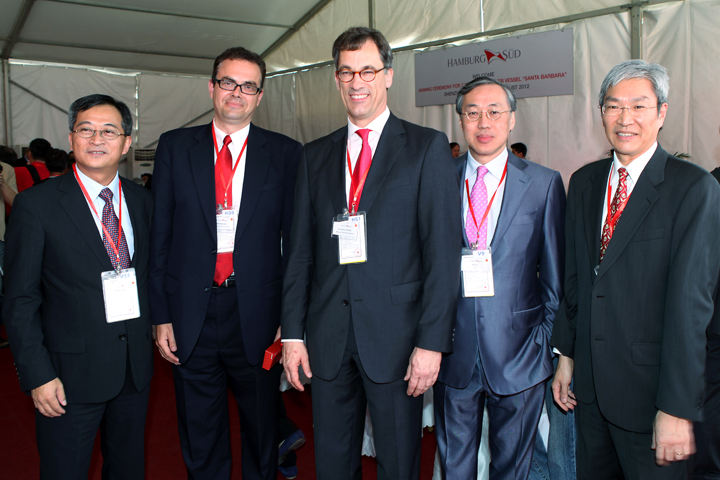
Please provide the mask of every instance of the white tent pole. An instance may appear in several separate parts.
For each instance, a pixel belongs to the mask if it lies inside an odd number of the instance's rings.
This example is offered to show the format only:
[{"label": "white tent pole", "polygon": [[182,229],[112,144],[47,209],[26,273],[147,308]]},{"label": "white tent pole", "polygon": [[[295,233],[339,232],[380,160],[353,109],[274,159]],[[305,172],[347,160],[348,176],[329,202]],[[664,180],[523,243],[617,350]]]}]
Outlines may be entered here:
[{"label": "white tent pole", "polygon": [[642,5],[647,3],[641,0],[632,0],[631,13],[631,59],[642,59],[642,34],[643,12]]},{"label": "white tent pole", "polygon": [[9,62],[6,58],[2,60],[3,82],[3,106],[5,138],[6,145],[12,148],[12,139],[11,116],[9,88]]}]

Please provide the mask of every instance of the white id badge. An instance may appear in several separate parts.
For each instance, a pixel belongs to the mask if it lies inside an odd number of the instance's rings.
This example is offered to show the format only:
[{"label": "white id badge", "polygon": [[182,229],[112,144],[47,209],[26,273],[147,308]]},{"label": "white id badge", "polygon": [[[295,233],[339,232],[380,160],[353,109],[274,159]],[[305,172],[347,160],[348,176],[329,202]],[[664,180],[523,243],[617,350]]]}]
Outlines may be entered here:
[{"label": "white id badge", "polygon": [[362,263],[367,261],[366,217],[364,212],[359,212],[355,215],[342,214],[333,219],[333,223],[332,236],[338,238],[339,257],[339,264],[343,264]]},{"label": "white id badge", "polygon": [[102,285],[107,322],[111,323],[140,317],[140,310],[136,274],[134,268],[130,268],[117,271],[108,271],[101,274]]},{"label": "white id badge", "polygon": [[220,209],[219,207],[216,215],[217,235],[218,242],[217,245],[217,253],[224,253],[233,252],[234,246],[237,217],[237,209],[230,207]]},{"label": "white id badge", "polygon": [[462,253],[461,270],[463,297],[473,297],[494,296],[494,286],[491,251],[489,249],[485,250],[476,250],[463,248]]}]

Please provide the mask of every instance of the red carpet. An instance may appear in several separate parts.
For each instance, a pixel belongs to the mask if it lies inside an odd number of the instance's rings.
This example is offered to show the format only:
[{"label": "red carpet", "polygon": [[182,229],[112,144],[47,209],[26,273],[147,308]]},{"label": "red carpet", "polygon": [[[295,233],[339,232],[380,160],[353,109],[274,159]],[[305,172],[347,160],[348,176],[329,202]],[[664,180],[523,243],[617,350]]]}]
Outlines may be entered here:
[{"label": "red carpet", "polygon": [[[35,445],[34,410],[31,398],[20,391],[10,349],[0,349],[0,411],[3,412],[0,437],[0,480],[18,480],[35,479],[39,477],[39,459]],[[155,373],[152,382],[146,434],[146,464],[147,480],[158,480],[187,478],[180,450],[177,427],[173,384],[170,365],[156,354]],[[297,451],[298,480],[315,479],[314,450],[310,393],[293,391],[283,393],[288,415],[306,434],[306,444]],[[421,480],[431,480],[436,443],[434,434],[425,431],[422,448]],[[240,479],[240,432],[237,408],[230,408],[230,422],[232,435],[233,463],[233,479]],[[100,480],[101,458],[98,440],[92,461],[89,479]],[[376,480],[376,464],[373,458],[363,457],[363,479]],[[284,480],[283,476],[278,474],[278,480]]]}]

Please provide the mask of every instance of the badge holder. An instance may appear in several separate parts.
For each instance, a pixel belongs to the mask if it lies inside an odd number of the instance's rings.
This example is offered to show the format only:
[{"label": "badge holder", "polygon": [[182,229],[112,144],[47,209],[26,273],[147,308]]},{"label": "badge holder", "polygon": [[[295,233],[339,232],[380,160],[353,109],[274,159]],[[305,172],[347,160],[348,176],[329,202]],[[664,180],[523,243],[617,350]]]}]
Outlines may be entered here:
[{"label": "badge holder", "polygon": [[338,259],[340,265],[367,262],[366,212],[358,212],[354,215],[350,215],[346,209],[344,213],[339,215],[333,219],[332,237],[338,238]]},{"label": "badge holder", "polygon": [[102,271],[101,278],[107,323],[112,323],[140,317],[140,310],[136,274],[134,268],[129,268],[103,272]]},{"label": "badge holder", "polygon": [[485,297],[494,296],[494,286],[491,248],[480,250],[474,248],[462,248],[462,254],[461,269],[462,289],[463,297]]},{"label": "badge holder", "polygon": [[231,253],[234,251],[235,231],[238,213],[238,209],[218,204],[216,207],[217,245],[217,253]]}]

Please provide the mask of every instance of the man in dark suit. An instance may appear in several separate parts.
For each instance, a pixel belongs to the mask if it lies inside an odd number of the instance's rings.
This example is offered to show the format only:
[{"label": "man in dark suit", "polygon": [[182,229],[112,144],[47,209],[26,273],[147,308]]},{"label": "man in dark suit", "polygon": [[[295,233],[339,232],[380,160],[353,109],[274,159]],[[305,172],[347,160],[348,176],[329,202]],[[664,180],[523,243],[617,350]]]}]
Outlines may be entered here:
[{"label": "man in dark suit", "polygon": [[4,315],[21,387],[32,395],[36,411],[36,430],[42,478],[69,479],[87,478],[96,433],[100,427],[104,478],[144,479],[144,428],[153,366],[147,285],[152,198],[148,192],[131,181],[119,178],[117,169],[121,157],[131,145],[132,119],[128,106],[106,95],[92,95],[76,100],[69,109],[70,143],[77,160],[75,172],[27,190],[16,197],[7,231],[7,285]]},{"label": "man in dark suit", "polygon": [[279,369],[262,370],[264,352],[279,334],[282,279],[286,262],[280,248],[288,249],[293,206],[293,196],[301,145],[288,137],[259,128],[250,122],[261,99],[266,64],[258,55],[239,47],[229,49],[216,58],[209,89],[216,113],[212,124],[167,132],[161,136],[156,155],[153,185],[156,214],[152,229],[150,279],[153,321],[157,326],[157,343],[164,358],[172,363],[182,450],[189,478],[220,480],[232,476],[227,394],[228,386],[238,402],[241,426],[243,479],[276,479],[278,453]]},{"label": "man in dark suit", "polygon": [[[712,320],[707,331],[707,355],[705,373],[706,389],[703,410],[703,421],[695,424],[694,432],[696,436],[697,452],[693,462],[694,475],[692,480],[703,480],[720,479],[720,290],[716,289],[715,296],[715,305]],[[720,168],[716,168],[711,173],[720,183]]]},{"label": "man in dark suit", "polygon": [[[463,194],[462,218],[465,222],[464,246],[463,263],[463,288],[459,296],[453,352],[444,359],[435,388],[434,402],[439,452],[444,478],[476,478],[484,406],[487,401],[491,458],[490,479],[526,479],[530,469],[538,422],[542,411],[546,380],[553,373],[549,340],[562,293],[564,242],[563,233],[565,202],[565,192],[560,173],[516,157],[507,151],[507,138],[515,123],[516,100],[512,91],[489,77],[477,77],[458,92],[456,108],[469,150],[456,164]],[[492,260],[491,287],[479,296],[472,293],[473,255],[484,255]]]},{"label": "man in dark suit", "polygon": [[[573,174],[570,184],[566,222],[567,255],[566,260],[565,298],[554,327],[551,343],[561,354],[552,385],[555,401],[563,410],[575,409],[578,435],[578,479],[632,478],[637,479],[685,478],[683,461],[695,452],[692,421],[700,419],[704,385],[706,330],[713,313],[713,294],[720,269],[717,241],[720,230],[720,186],[705,170],[667,154],[657,143],[657,136],[666,116],[669,79],[663,66],[632,59],[615,66],[604,79],[599,97],[603,126],[614,151],[613,157],[589,164]],[[568,385],[574,373],[574,395]]]},{"label": "man in dark suit", "polygon": [[376,30],[358,27],[349,29],[337,38],[332,49],[336,67],[336,84],[348,114],[348,125],[304,147],[298,176],[290,258],[283,292],[283,360],[288,378],[297,389],[304,390],[298,379],[299,365],[312,380],[316,465],[319,479],[359,478],[363,427],[367,404],[372,420],[380,479],[411,479],[419,476],[422,400],[420,396],[435,382],[443,353],[451,351],[453,321],[459,277],[459,250],[461,243],[461,225],[457,215],[460,202],[454,165],[445,134],[400,120],[387,109],[387,89],[392,85],[392,53],[385,37]]}]

